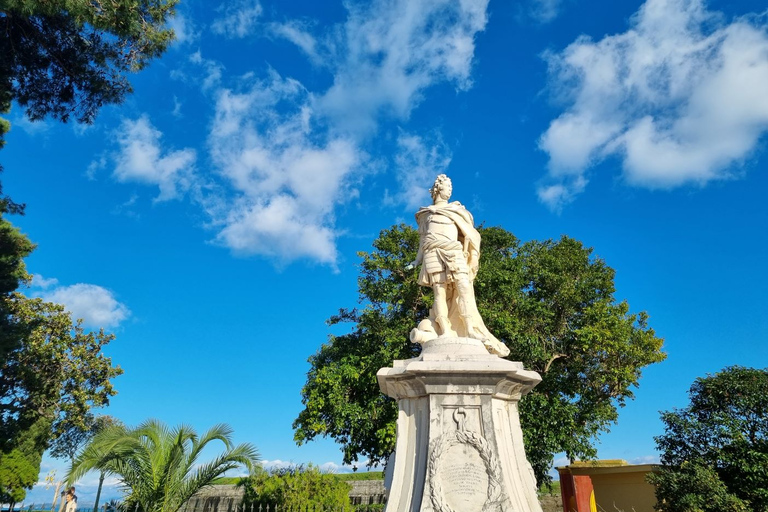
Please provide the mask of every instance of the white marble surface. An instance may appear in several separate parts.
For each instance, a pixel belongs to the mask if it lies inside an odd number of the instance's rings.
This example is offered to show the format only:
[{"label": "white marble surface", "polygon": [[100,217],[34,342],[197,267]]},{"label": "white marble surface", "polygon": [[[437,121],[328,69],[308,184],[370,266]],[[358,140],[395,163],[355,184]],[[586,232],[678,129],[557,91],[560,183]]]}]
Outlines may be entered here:
[{"label": "white marble surface", "polygon": [[426,342],[419,358],[394,362],[392,368],[382,368],[377,375],[380,387],[384,393],[398,400],[399,408],[397,442],[391,473],[391,485],[386,512],[488,512],[500,510],[511,512],[541,512],[532,469],[525,456],[517,406],[518,400],[542,380],[536,372],[524,370],[521,363],[508,361],[488,353],[483,343],[476,339],[443,337]]}]

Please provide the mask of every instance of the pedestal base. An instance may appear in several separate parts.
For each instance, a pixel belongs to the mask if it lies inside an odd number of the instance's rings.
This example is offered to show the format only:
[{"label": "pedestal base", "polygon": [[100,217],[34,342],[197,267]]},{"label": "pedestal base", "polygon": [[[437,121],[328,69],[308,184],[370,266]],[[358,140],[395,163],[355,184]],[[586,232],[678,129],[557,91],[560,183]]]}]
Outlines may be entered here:
[{"label": "pedestal base", "polygon": [[537,372],[523,370],[522,363],[508,361],[489,354],[480,341],[467,338],[439,338],[424,344],[421,356],[412,360],[395,361],[392,368],[382,368],[377,375],[380,387],[384,393],[399,401],[396,448],[392,467],[391,484],[386,512],[541,512],[536,492],[536,484],[532,469],[525,456],[517,406],[519,399],[541,381]]}]

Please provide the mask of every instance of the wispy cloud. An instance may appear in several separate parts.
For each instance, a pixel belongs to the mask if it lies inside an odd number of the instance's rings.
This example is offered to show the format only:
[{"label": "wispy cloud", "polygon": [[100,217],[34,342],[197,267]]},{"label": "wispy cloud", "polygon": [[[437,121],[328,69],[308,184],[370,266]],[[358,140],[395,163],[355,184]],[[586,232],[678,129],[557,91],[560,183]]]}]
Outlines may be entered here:
[{"label": "wispy cloud", "polygon": [[660,458],[658,454],[652,455],[647,455],[634,458],[629,461],[632,464],[660,464]]},{"label": "wispy cloud", "polygon": [[381,0],[368,4],[353,4],[349,6],[350,12],[336,45],[338,63],[332,87],[318,99],[319,109],[333,120],[337,128],[356,133],[370,133],[376,128],[379,117],[383,115],[405,120],[420,101],[426,88],[442,81],[453,82],[459,91],[468,89],[472,85],[471,72],[475,46],[474,36],[485,28],[487,21],[487,0],[467,0],[459,2],[451,0],[422,1],[406,0]]},{"label": "wispy cloud", "polygon": [[58,280],[55,278],[46,278],[39,274],[33,274],[32,279],[31,286],[43,289],[47,289],[58,284]]},{"label": "wispy cloud", "polygon": [[195,185],[194,167],[196,160],[196,153],[194,149],[168,150],[161,146],[162,133],[154,127],[147,116],[143,115],[136,120],[124,119],[116,136],[118,151],[111,155],[114,166],[113,176],[120,182],[135,182],[158,186],[160,191],[157,201],[163,201],[178,198]]},{"label": "wispy cloud", "polygon": [[211,26],[212,32],[232,38],[242,38],[252,34],[257,25],[257,21],[261,15],[263,10],[258,0],[239,0],[239,1],[227,3],[222,15],[214,20]]},{"label": "wispy cloud", "polygon": [[227,178],[236,193],[237,199],[220,222],[223,226],[216,240],[239,253],[267,255],[285,261],[306,257],[332,266],[336,260],[334,221],[334,207],[354,193],[347,178],[360,164],[363,156],[353,141],[342,137],[333,137],[316,128],[310,94],[297,81],[283,78],[273,71],[268,79],[255,81],[242,91],[222,90],[218,95],[215,118],[209,140],[209,149],[220,174]]},{"label": "wispy cloud", "polygon": [[44,135],[49,131],[51,127],[50,123],[45,120],[32,121],[25,115],[20,113],[12,118],[11,122],[12,124],[12,128],[17,128],[22,130],[31,136]]},{"label": "wispy cloud", "polygon": [[296,20],[292,20],[282,23],[269,23],[269,29],[273,35],[286,39],[301,49],[310,59],[314,63],[319,63],[320,58],[317,52],[318,48],[318,44],[315,36],[311,34],[310,29],[307,23]]},{"label": "wispy cloud", "polygon": [[[203,71],[202,78],[199,79],[202,90],[207,91],[219,85],[221,81],[224,69],[223,65],[212,59],[203,58],[201,51],[199,50],[190,55],[189,61]],[[179,72],[179,76],[184,76],[183,72]]]},{"label": "wispy cloud", "polygon": [[541,23],[548,23],[554,20],[559,15],[562,8],[562,0],[531,0],[529,5],[528,14],[533,19]]},{"label": "wispy cloud", "polygon": [[[334,267],[337,261],[336,241],[341,231],[336,225],[335,209],[357,195],[357,186],[372,167],[367,148],[382,116],[405,121],[428,87],[447,80],[461,91],[470,87],[475,34],[485,28],[487,0],[439,1],[378,0],[368,4],[348,4],[349,16],[344,23],[318,36],[310,32],[314,27],[313,23],[293,21],[269,25],[273,34],[291,40],[313,60],[323,54],[323,65],[334,74],[334,82],[327,90],[313,91],[272,69],[264,79],[251,74],[240,78],[238,87],[218,88],[208,148],[217,172],[229,184],[231,198],[209,201],[209,212],[218,231],[216,241],[237,253],[262,255],[283,263],[304,258]],[[399,156],[392,163],[399,173],[398,201],[407,204],[421,202],[425,195],[412,193],[430,180],[424,176],[446,168],[451,153],[437,136],[426,138],[403,134],[398,142]]]},{"label": "wispy cloud", "polygon": [[567,107],[540,138],[540,147],[549,154],[549,171],[539,188],[539,199],[555,210],[574,199],[587,185],[586,170],[610,156],[618,156],[622,162],[624,180],[629,184],[650,188],[670,188],[688,184],[704,185],[710,181],[732,177],[736,168],[755,151],[760,138],[768,129],[768,98],[762,85],[768,82],[768,25],[764,16],[745,16],[726,24],[721,14],[708,11],[701,0],[648,0],[635,15],[627,32],[605,37],[596,43],[584,35],[559,53],[548,54],[553,92]]},{"label": "wispy cloud", "polygon": [[195,42],[199,39],[200,33],[191,20],[187,16],[180,12],[178,12],[168,21],[169,28],[173,29],[176,37],[175,41],[176,45],[183,45]]},{"label": "wispy cloud", "polygon": [[[190,195],[209,215],[216,242],[238,254],[264,256],[282,264],[298,259],[314,261],[335,268],[338,258],[336,242],[344,231],[336,225],[336,209],[357,197],[361,180],[388,164],[398,174],[399,189],[391,197],[409,207],[422,203],[433,173],[443,171],[450,161],[450,151],[437,132],[424,137],[402,132],[397,142],[398,154],[389,161],[368,155],[382,118],[405,122],[430,86],[448,82],[460,90],[470,89],[476,34],[485,29],[487,0],[383,0],[347,4],[348,16],[345,22],[322,30],[312,21],[263,22],[261,5],[254,0],[231,3],[211,25],[214,32],[240,38],[259,30],[290,41],[334,76],[329,88],[315,90],[270,68],[265,76],[252,71],[235,78],[225,77],[223,64],[203,57],[201,50],[191,54],[188,64],[202,72],[199,82],[202,91],[216,100],[206,147],[213,172],[202,185],[195,150],[163,147],[161,133],[146,116],[124,121],[117,137],[118,150],[91,165],[90,174],[113,163],[116,180],[157,185],[161,191],[157,201],[177,198],[194,189]],[[196,73],[177,69],[171,75],[187,82]]]},{"label": "wispy cloud", "polygon": [[412,210],[431,202],[428,190],[432,184],[436,175],[443,173],[450,163],[452,155],[450,150],[437,132],[430,138],[402,132],[398,138],[398,149],[395,159],[397,178],[399,190],[392,199],[405,205],[407,209]]}]

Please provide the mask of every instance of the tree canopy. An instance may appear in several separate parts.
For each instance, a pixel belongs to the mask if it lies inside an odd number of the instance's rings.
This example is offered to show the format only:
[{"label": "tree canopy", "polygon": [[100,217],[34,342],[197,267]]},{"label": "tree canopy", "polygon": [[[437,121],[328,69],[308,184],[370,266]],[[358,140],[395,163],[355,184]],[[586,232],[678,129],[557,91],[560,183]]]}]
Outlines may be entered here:
[{"label": "tree canopy", "polygon": [[[143,512],[176,512],[193,495],[229,470],[243,466],[250,471],[259,460],[257,449],[248,443],[235,446],[232,442],[232,429],[226,425],[216,425],[200,436],[191,427],[184,425],[171,428],[156,420],[149,420],[134,428],[117,425],[106,428],[97,434],[73,462],[66,478],[69,484],[73,484],[90,470],[97,470],[116,476],[128,493],[125,502],[125,509]],[[209,462],[200,464],[198,460],[203,450],[215,440],[223,443],[225,450]]]},{"label": "tree canopy", "polygon": [[[543,381],[519,404],[527,452],[540,484],[550,481],[547,472],[556,453],[564,452],[571,458],[595,457],[594,438],[617,420],[618,408],[633,397],[632,388],[638,385],[643,367],[663,360],[662,341],[647,324],[647,313],[630,313],[627,302],[615,300],[614,271],[578,241],[570,238],[522,243],[504,228],[480,228],[483,248],[475,286],[478,308],[489,330],[512,350],[509,357],[542,374]],[[408,333],[428,312],[432,300],[431,291],[417,284],[418,269],[406,270],[406,264],[414,259],[418,246],[418,232],[402,224],[381,232],[371,252],[358,253],[362,259],[358,281],[361,308],[343,309],[328,324],[354,323],[354,329],[346,335],[332,336],[309,360],[311,367],[302,393],[303,409],[294,423],[295,440],[300,444],[319,436],[330,436],[342,445],[345,463],[353,463],[364,457],[371,464],[385,460],[394,448],[397,404],[379,391],[375,372],[396,360],[418,356],[419,347],[410,343]]]},{"label": "tree canopy", "polygon": [[0,449],[0,503],[16,503],[22,501],[26,495],[26,490],[31,488],[37,482],[42,456],[44,450],[41,446],[41,441],[50,430],[50,423],[40,417],[23,431],[17,432],[12,443]]},{"label": "tree canopy", "polygon": [[102,354],[102,349],[114,336],[102,332],[85,332],[79,322],[74,324],[63,306],[45,302],[41,299],[31,299],[15,292],[3,298],[12,325],[17,328],[13,346],[0,361],[0,472],[11,466],[29,468],[30,478],[21,478],[14,482],[6,483],[0,480],[0,493],[23,497],[25,488],[30,488],[36,483],[42,455],[51,442],[70,426],[84,429],[90,408],[108,405],[110,397],[116,394],[110,380],[123,372],[119,367],[113,367],[110,359]]},{"label": "tree canopy", "polygon": [[768,512],[768,369],[757,369],[731,366],[713,375],[696,379],[689,391],[690,404],[683,409],[663,412],[661,418],[665,425],[665,433],[655,438],[664,467],[651,478],[657,489],[658,506],[667,512],[713,512],[717,511],[746,512]]},{"label": "tree canopy", "polygon": [[119,420],[107,415],[102,415],[96,416],[89,412],[76,424],[71,424],[65,421],[60,428],[60,434],[52,442],[49,447],[50,455],[55,458],[69,459],[70,462],[73,461],[82,448],[99,432],[107,428],[123,423]]},{"label": "tree canopy", "polygon": [[[49,115],[64,122],[73,117],[81,122],[91,123],[99,109],[106,104],[119,103],[132,90],[125,73],[141,70],[152,59],[162,54],[175,36],[166,24],[178,0],[127,0],[83,2],[79,0],[0,0],[0,67],[0,113],[6,113],[14,100],[24,107],[29,118],[35,121]],[[9,127],[7,121],[0,122],[0,140]]]},{"label": "tree canopy", "polygon": [[[111,359],[103,355],[103,347],[115,338],[101,330],[97,332],[86,332],[80,322],[73,323],[70,315],[63,306],[15,293],[10,298],[11,314],[16,321],[26,326],[28,333],[0,364],[0,433],[0,438],[12,440],[16,432],[40,418],[47,420],[53,430],[53,437],[57,437],[66,425],[84,426],[90,407],[100,407],[108,405],[110,397],[116,394],[110,380],[123,373],[120,368],[112,366]],[[50,438],[46,435],[46,447]]]}]

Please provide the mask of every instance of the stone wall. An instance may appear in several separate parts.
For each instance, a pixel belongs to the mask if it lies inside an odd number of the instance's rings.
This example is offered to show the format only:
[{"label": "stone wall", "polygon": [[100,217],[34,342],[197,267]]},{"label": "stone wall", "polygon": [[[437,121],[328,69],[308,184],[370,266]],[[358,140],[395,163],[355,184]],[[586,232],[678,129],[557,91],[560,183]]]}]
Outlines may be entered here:
[{"label": "stone wall", "polygon": [[346,482],[352,486],[349,494],[352,504],[376,504],[385,502],[385,493],[384,480],[355,480]]},{"label": "stone wall", "polygon": [[[242,503],[244,492],[242,488],[232,485],[214,485],[201,490],[186,503],[180,512],[237,512],[237,508]],[[349,494],[351,502],[356,505],[377,504],[385,502],[384,480],[357,480],[348,482],[352,488]],[[539,496],[543,512],[560,512],[562,508],[560,495],[545,495]]]}]

